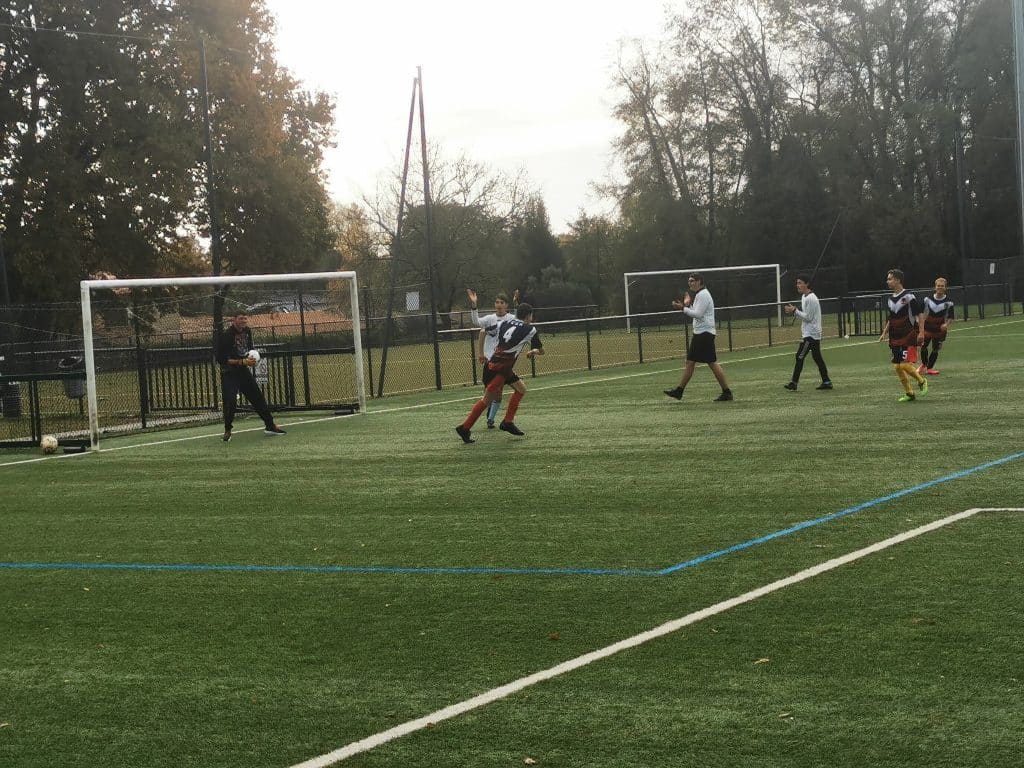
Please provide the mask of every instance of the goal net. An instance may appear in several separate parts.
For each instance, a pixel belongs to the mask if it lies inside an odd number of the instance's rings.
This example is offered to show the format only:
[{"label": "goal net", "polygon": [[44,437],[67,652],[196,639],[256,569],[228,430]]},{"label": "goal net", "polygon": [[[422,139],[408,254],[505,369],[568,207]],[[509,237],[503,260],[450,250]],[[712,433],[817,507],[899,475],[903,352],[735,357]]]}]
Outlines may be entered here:
[{"label": "goal net", "polygon": [[686,290],[685,277],[690,273],[699,272],[713,295],[716,307],[729,307],[771,304],[770,312],[776,315],[778,324],[782,324],[781,266],[777,264],[751,265],[723,267],[701,267],[682,269],[623,273],[625,312],[627,319],[627,331],[630,326],[630,315],[669,311],[673,299],[679,299]]},{"label": "goal net", "polygon": [[[253,371],[272,411],[329,410],[352,412],[365,409],[365,371],[356,275],[353,271],[291,274],[205,277],[85,280],[81,284],[81,357],[67,356],[61,365],[84,371],[83,396],[87,418],[86,436],[94,448],[103,436],[220,419],[223,407],[219,369],[214,359],[215,318],[219,313],[225,321],[241,312],[247,314],[260,360]],[[247,414],[248,403],[242,398],[238,414]]]}]

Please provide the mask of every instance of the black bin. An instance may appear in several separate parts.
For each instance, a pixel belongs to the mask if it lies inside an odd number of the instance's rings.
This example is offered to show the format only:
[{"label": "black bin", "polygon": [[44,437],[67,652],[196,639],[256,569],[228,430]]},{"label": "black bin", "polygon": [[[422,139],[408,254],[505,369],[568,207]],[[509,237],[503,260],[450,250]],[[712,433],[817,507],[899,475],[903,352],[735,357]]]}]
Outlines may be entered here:
[{"label": "black bin", "polygon": [[[85,379],[64,379],[62,383],[66,396],[71,399],[80,399],[85,396],[86,384]],[[72,372],[85,372],[85,366],[84,358],[79,356],[69,356],[60,360],[57,367],[59,372],[65,373]]]}]

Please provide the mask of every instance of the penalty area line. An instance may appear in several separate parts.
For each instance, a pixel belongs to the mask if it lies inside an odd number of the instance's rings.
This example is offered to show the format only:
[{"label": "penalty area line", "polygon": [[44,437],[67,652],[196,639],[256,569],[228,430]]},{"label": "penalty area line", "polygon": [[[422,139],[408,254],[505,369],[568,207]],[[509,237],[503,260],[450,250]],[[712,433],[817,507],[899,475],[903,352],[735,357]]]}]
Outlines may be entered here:
[{"label": "penalty area line", "polygon": [[720,602],[607,646],[514,681],[463,701],[357,741],[323,755],[295,764],[290,768],[326,768],[358,754],[371,750],[386,743],[508,697],[524,689],[657,639],[785,588],[812,578],[927,533],[971,517],[981,512],[1024,512],[1024,508],[972,508],[929,523],[803,570],[740,595]]}]

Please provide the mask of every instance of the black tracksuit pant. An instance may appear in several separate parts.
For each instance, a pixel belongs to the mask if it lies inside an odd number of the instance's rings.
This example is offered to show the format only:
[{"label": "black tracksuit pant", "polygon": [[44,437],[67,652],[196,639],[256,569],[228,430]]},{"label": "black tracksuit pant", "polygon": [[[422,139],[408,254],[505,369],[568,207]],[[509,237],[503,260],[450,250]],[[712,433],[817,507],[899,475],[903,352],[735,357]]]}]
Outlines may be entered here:
[{"label": "black tracksuit pant", "polygon": [[229,369],[221,371],[225,431],[231,431],[237,407],[237,397],[240,392],[250,403],[269,429],[274,426],[274,420],[268,405],[254,377],[247,368]]},{"label": "black tracksuit pant", "polygon": [[797,383],[801,374],[806,356],[810,353],[819,370],[822,382],[826,382],[830,381],[826,365],[820,350],[820,340],[814,339],[810,337],[804,337],[801,342],[796,355],[796,359],[792,378],[792,382]]}]

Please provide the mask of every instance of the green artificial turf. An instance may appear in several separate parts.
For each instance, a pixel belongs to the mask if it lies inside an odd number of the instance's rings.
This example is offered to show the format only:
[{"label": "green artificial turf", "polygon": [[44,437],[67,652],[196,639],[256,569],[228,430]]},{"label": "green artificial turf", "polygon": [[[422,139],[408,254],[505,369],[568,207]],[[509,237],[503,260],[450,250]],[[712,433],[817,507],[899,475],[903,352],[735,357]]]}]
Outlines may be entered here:
[{"label": "green artificial turf", "polygon": [[[479,393],[473,388],[372,401],[368,414],[341,419],[284,416],[287,437],[264,437],[257,421],[241,422],[227,445],[212,426],[105,441],[103,452],[36,461],[37,454],[4,454],[0,463],[0,766],[290,766],[928,522],[974,507],[1024,507],[1021,378],[1024,368],[1024,321],[1008,318],[962,324],[951,334],[927,397],[904,405],[884,345],[855,341],[830,342],[824,349],[836,389],[822,393],[809,360],[798,392],[786,392],[795,348],[739,351],[723,357],[736,402],[712,403],[718,391],[708,370],[699,370],[681,403],[661,394],[679,380],[678,361],[532,378],[516,421],[528,435],[518,439],[478,423],[470,446],[453,433]],[[1009,766],[1019,759],[1024,733],[1019,637],[1024,629],[1024,513],[982,513],[352,758],[350,766],[523,765],[527,757],[542,766]],[[306,567],[311,570],[231,570],[220,567]]]}]

